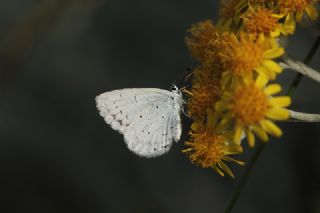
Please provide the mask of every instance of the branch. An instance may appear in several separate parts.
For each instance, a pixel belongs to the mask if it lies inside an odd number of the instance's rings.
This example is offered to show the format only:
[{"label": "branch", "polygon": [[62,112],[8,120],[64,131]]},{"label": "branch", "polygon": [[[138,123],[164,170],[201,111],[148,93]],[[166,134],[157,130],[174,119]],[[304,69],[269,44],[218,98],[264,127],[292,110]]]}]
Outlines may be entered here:
[{"label": "branch", "polygon": [[320,122],[320,114],[313,114],[298,112],[291,110],[289,110],[290,114],[290,117],[297,120],[307,122]]},{"label": "branch", "polygon": [[320,73],[316,70],[315,70],[303,63],[286,54],[282,58],[282,62],[279,63],[282,68],[285,69],[290,69],[308,77],[313,80],[320,83]]}]

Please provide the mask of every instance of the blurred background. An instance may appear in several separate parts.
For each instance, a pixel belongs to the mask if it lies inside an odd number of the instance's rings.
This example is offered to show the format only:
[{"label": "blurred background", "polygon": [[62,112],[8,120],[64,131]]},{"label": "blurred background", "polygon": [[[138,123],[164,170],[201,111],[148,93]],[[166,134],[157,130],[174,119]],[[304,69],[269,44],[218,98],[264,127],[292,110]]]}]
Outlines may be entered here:
[{"label": "blurred background", "polygon": [[[152,87],[165,89],[189,67],[196,64],[190,57],[184,42],[186,31],[191,24],[209,18],[217,21],[218,1],[212,0],[195,1],[189,0],[136,0],[2,0],[0,4],[0,200],[0,211],[14,213],[53,213],[152,212],[167,213],[176,212],[195,213],[223,212],[243,171],[243,167],[231,165],[237,178],[221,177],[211,170],[193,166],[181,151],[188,127],[188,120],[184,117],[184,135],[182,141],[174,146],[168,154],[154,159],[140,158],[128,151],[121,136],[106,125],[96,110],[94,99],[100,93],[114,89],[136,87]],[[256,165],[233,212],[283,213],[320,212],[320,124],[292,123],[280,124],[285,133],[282,138],[270,141]],[[304,78],[294,96],[293,109],[320,114],[319,85]],[[316,36],[314,32],[301,28],[290,40],[289,53],[302,60],[310,49]],[[285,90],[294,78],[293,72],[287,72],[278,77]],[[313,68],[320,69],[320,57],[318,52],[310,64]],[[247,160],[253,151],[249,149],[237,159]]]}]

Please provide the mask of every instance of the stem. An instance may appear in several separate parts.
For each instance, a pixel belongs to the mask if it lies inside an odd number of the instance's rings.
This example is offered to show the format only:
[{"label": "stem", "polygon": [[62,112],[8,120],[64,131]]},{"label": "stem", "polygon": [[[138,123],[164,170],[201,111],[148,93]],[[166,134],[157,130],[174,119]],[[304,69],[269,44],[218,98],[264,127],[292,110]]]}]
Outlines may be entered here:
[{"label": "stem", "polygon": [[[237,185],[230,201],[225,211],[225,213],[230,213],[235,205],[240,196],[244,186],[245,185],[250,174],[255,164],[263,150],[266,145],[267,144],[261,143],[259,143],[259,146],[255,149],[253,154],[245,169],[245,170],[240,179],[238,185]],[[312,59],[314,55],[319,47],[320,43],[320,36],[318,36],[309,52],[304,61],[305,64],[308,64]],[[303,76],[299,72],[289,88],[287,92],[288,96],[292,96],[295,90],[299,84]]]},{"label": "stem", "polygon": [[[309,64],[311,60],[316,52],[320,44],[320,36],[318,36],[309,52],[304,61],[304,64]],[[292,96],[295,90],[301,81],[303,76],[304,75],[300,74],[301,73],[297,74],[295,78],[291,84],[291,85],[288,90],[288,93],[286,93],[290,96]]]},{"label": "stem", "polygon": [[320,122],[320,114],[314,114],[299,112],[291,110],[289,110],[290,114],[290,117],[297,120],[297,121],[312,122]]},{"label": "stem", "polygon": [[299,61],[287,54],[283,56],[282,57],[283,62],[279,62],[279,65],[284,69],[289,69],[293,71],[297,72],[319,83],[320,83],[320,72],[308,66],[302,62]]},{"label": "stem", "polygon": [[254,152],[252,156],[250,161],[246,164],[245,170],[237,186],[229,203],[225,211],[225,213],[230,213],[232,210],[241,193],[243,188],[252,169],[257,160],[264,148],[266,144],[264,143],[259,143],[258,146]]}]

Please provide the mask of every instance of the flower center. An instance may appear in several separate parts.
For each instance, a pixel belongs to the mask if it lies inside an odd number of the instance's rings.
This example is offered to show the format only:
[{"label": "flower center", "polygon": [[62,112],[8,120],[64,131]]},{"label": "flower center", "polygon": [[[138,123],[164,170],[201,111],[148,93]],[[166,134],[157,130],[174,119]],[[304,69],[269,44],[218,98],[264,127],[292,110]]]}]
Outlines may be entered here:
[{"label": "flower center", "polygon": [[206,116],[206,108],[212,108],[220,96],[220,89],[219,87],[220,83],[221,73],[219,73],[219,69],[212,65],[202,65],[197,67],[193,70],[193,74],[194,78],[192,83],[193,85],[189,93],[190,97],[187,104],[188,108],[189,115],[195,120],[203,120]]},{"label": "flower center", "polygon": [[223,156],[225,155],[223,149],[224,151],[224,137],[220,135],[218,135],[207,133],[210,131],[204,131],[203,133],[195,134],[193,136],[195,141],[191,142],[186,142],[186,145],[190,148],[186,149],[189,157],[192,162],[204,168],[209,168],[215,165],[221,161]]},{"label": "flower center", "polygon": [[231,110],[233,115],[240,124],[245,125],[251,125],[256,123],[263,119],[265,115],[265,113],[268,108],[268,98],[263,90],[259,89],[253,82],[252,84],[246,85],[236,89],[233,96],[233,102],[231,106]]},{"label": "flower center", "polygon": [[224,43],[223,47],[221,47],[219,55],[224,66],[224,70],[229,71],[234,75],[242,77],[250,73],[261,64],[264,58],[262,53],[265,51],[265,47],[260,43],[256,42],[252,39],[244,36],[240,36],[240,40],[234,39]]},{"label": "flower center", "polygon": [[311,3],[312,0],[280,0],[279,3],[281,9],[290,12],[299,11],[304,10],[307,5]]},{"label": "flower center", "polygon": [[243,18],[245,27],[247,32],[252,33],[257,35],[261,33],[267,34],[275,30],[277,26],[278,22],[278,19],[272,16],[272,11],[268,9],[264,8],[258,8],[255,10],[250,10],[243,16],[241,17]]},{"label": "flower center", "polygon": [[197,120],[205,117],[206,115],[206,109],[208,108],[212,108],[212,107],[217,100],[219,96],[219,89],[216,85],[212,84],[208,84],[206,85],[199,85],[199,87],[193,87],[192,92],[193,96],[189,99],[188,103],[188,107],[191,118],[192,117]]}]

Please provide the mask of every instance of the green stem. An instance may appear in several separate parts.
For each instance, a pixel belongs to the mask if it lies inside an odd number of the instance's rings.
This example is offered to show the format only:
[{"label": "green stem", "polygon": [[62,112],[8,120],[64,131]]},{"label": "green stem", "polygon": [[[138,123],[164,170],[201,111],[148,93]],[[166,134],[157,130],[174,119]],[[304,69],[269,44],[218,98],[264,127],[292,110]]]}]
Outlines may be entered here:
[{"label": "green stem", "polygon": [[[255,150],[250,160],[247,164],[245,170],[240,179],[239,182],[236,187],[229,203],[228,204],[227,208],[225,209],[225,213],[230,213],[234,207],[241,194],[241,193],[254,166],[260,155],[264,149],[266,145],[265,143],[259,143],[258,147]],[[308,53],[304,61],[305,64],[309,64],[313,57],[320,45],[320,36],[318,36],[309,52]],[[295,90],[298,86],[303,77],[301,74],[297,74],[291,85],[288,90],[287,94],[288,96],[292,96]]]}]

